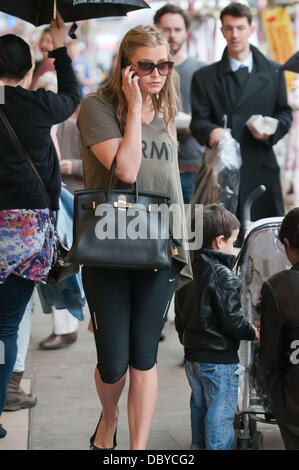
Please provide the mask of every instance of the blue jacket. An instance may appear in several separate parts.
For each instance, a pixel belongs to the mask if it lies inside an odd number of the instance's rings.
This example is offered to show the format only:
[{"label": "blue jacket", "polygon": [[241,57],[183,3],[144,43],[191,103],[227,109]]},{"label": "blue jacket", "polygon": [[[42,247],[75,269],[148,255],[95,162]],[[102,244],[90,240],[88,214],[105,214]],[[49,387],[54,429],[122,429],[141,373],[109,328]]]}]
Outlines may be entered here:
[{"label": "blue jacket", "polygon": [[[51,286],[47,284],[39,284],[37,288],[42,307],[44,313],[51,313],[51,306],[53,306],[57,309],[66,309],[80,321],[84,320],[83,307],[86,302],[81,277],[81,272],[65,280],[54,286]],[[60,210],[56,212],[55,226],[58,237],[66,246],[70,248],[72,244],[73,210],[73,195],[62,185],[59,202]]]}]

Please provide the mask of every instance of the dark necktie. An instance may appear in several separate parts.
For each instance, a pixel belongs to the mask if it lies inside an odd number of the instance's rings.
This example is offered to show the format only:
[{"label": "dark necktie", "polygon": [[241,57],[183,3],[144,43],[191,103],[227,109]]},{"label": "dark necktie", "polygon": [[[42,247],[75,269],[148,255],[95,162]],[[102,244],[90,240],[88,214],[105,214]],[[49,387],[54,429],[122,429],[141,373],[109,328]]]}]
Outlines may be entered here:
[{"label": "dark necktie", "polygon": [[236,72],[231,71],[227,76],[226,83],[227,91],[228,95],[233,106],[236,104],[249,77],[248,68],[242,64]]},{"label": "dark necktie", "polygon": [[238,85],[239,89],[242,90],[245,85],[249,75],[248,71],[248,67],[243,64],[241,64],[239,68],[235,73],[234,71],[234,76]]}]

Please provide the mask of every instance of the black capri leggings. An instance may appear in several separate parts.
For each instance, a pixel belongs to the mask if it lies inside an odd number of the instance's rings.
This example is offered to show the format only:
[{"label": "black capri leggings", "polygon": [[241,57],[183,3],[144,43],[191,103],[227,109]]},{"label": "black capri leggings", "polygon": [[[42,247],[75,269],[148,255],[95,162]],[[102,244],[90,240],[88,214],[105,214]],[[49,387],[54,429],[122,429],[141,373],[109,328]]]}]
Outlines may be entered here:
[{"label": "black capri leggings", "polygon": [[168,270],[152,271],[120,270],[84,267],[82,272],[83,284],[91,315],[97,351],[98,364],[97,365],[102,381],[106,383],[115,383],[121,379],[126,372],[129,365],[139,370],[149,370],[154,366],[157,360],[157,353],[160,336],[173,294],[176,286],[180,265],[175,260]]}]

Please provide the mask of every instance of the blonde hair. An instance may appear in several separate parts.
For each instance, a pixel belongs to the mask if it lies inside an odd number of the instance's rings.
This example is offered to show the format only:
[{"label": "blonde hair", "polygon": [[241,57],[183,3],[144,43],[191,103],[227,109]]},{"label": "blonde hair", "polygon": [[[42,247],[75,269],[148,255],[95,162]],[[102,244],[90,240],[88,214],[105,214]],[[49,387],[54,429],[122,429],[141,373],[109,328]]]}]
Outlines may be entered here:
[{"label": "blonde hair", "polygon": [[[99,94],[104,95],[114,108],[119,123],[122,131],[124,130],[127,113],[127,101],[122,90],[122,69],[126,67],[130,62],[131,58],[139,47],[156,47],[162,45],[166,47],[168,60],[171,60],[169,45],[162,31],[152,24],[145,26],[137,26],[128,31],[124,37],[120,45],[115,68],[110,80],[106,85],[98,90]],[[177,93],[179,89],[179,75],[173,70],[167,77],[164,85],[159,94],[152,95],[152,100],[155,111],[163,116],[166,129],[174,143],[176,143],[176,132],[174,124],[174,120],[177,109],[178,98]]]}]

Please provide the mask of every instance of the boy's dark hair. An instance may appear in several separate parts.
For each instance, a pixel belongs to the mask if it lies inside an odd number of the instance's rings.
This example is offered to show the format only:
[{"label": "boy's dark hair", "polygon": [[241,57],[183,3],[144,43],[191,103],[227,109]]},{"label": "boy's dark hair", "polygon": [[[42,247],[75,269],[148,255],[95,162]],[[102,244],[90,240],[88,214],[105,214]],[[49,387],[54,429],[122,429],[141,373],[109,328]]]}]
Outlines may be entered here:
[{"label": "boy's dark hair", "polygon": [[288,212],[284,218],[281,225],[278,237],[282,244],[285,237],[289,242],[291,248],[299,249],[299,207],[297,207]]},{"label": "boy's dark hair", "polygon": [[161,17],[166,14],[169,13],[174,14],[178,14],[182,16],[184,20],[186,29],[188,31],[190,27],[190,22],[189,18],[187,14],[184,10],[177,6],[171,4],[167,4],[162,7],[156,11],[154,18],[154,23],[157,27],[159,25]]},{"label": "boy's dark hair", "polygon": [[211,248],[214,240],[219,236],[223,235],[225,241],[229,239],[232,234],[233,230],[239,229],[240,223],[236,216],[229,211],[224,207],[218,204],[212,204],[204,206],[203,211],[203,248]]},{"label": "boy's dark hair", "polygon": [[12,34],[8,34],[0,37],[0,78],[4,78],[18,80],[22,80],[30,69],[31,69],[32,65],[31,53],[29,45],[21,38]]},{"label": "boy's dark hair", "polygon": [[231,3],[221,11],[220,18],[221,22],[223,22],[223,16],[228,15],[239,18],[242,17],[246,17],[248,21],[249,25],[251,25],[252,21],[252,15],[250,10],[246,5],[239,3]]}]

